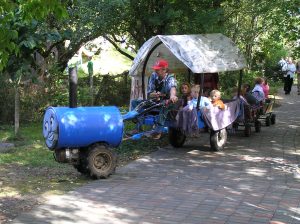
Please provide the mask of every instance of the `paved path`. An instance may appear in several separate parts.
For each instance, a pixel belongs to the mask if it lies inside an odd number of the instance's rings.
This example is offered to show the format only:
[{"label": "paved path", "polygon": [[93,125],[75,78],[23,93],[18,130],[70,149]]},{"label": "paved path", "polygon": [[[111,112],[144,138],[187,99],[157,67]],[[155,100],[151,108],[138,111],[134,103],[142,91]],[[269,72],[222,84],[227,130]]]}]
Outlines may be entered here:
[{"label": "paved path", "polygon": [[62,196],[51,196],[47,202],[28,213],[24,213],[15,219],[13,223],[64,223],[133,224],[137,223],[146,224],[163,223],[167,224],[192,223],[199,224],[203,223],[228,224],[248,223],[255,224],[269,223],[271,220],[291,224],[300,222],[300,175],[295,171],[300,161],[300,98],[294,91],[291,95],[283,96],[285,100],[280,107],[275,110],[277,117],[277,123],[270,127],[263,127],[260,134],[254,133],[248,138],[243,136],[242,132],[230,135],[228,144],[224,152],[214,153],[209,151],[209,142],[207,133],[199,140],[190,141],[181,149],[175,149],[168,147],[157,151],[117,170],[117,173],[106,180],[98,180]]}]

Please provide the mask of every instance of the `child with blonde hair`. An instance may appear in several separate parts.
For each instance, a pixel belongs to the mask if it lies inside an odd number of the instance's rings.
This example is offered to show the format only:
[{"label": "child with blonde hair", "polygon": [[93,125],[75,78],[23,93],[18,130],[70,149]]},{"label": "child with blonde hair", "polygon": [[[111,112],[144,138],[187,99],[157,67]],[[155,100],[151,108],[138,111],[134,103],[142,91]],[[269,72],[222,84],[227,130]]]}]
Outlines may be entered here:
[{"label": "child with blonde hair", "polygon": [[[198,98],[199,98],[200,85],[193,85],[191,88],[191,101],[187,104],[189,105],[189,109],[192,110],[192,109],[197,107]],[[201,98],[199,106],[200,108],[210,106],[208,105],[212,105],[211,104],[210,100],[206,97],[205,96],[201,96]]]},{"label": "child with blonde hair", "polygon": [[213,106],[220,108],[219,109],[223,110],[225,109],[225,105],[221,99],[221,92],[217,90],[212,90],[210,94],[211,101]]}]

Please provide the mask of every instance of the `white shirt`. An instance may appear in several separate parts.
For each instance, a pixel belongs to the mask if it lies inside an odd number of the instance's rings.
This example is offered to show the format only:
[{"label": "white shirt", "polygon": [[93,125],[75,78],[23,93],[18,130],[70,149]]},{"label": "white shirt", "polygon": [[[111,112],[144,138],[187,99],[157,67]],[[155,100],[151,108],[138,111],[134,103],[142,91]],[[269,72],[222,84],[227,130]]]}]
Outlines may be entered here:
[{"label": "white shirt", "polygon": [[291,63],[287,63],[287,65],[285,66],[283,71],[286,71],[286,74],[285,72],[284,77],[287,77],[289,74],[290,78],[294,78],[294,73],[295,75],[296,68],[295,64]]},{"label": "white shirt", "polygon": [[260,84],[256,84],[252,91],[252,95],[259,101],[264,101],[265,99],[265,97],[262,86]]},{"label": "white shirt", "polygon": [[287,62],[283,59],[281,59],[278,63],[281,67],[282,71],[284,68],[287,64]]}]

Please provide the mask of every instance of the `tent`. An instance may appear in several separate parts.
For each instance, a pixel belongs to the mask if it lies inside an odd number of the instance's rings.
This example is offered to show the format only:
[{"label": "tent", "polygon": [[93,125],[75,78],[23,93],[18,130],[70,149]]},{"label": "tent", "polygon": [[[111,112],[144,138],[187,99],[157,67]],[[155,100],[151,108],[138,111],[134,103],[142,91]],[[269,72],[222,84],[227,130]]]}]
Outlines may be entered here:
[{"label": "tent", "polygon": [[169,67],[172,73],[185,73],[189,71],[193,73],[211,73],[240,70],[246,67],[246,61],[244,56],[229,38],[221,34],[198,34],[196,35],[161,35],[155,36],[145,42],[136,55],[129,73],[132,77],[131,94],[131,99],[145,98],[145,92],[147,87],[148,79],[152,72],[152,67],[157,60],[161,58],[166,59],[169,63]]}]

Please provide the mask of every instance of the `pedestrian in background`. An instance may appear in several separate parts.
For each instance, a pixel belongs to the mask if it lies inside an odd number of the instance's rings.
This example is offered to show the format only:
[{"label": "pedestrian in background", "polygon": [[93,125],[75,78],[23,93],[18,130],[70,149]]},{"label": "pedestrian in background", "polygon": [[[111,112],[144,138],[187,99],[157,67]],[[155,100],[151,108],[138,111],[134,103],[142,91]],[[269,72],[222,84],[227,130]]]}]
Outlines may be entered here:
[{"label": "pedestrian in background", "polygon": [[284,71],[284,88],[285,94],[290,94],[292,87],[293,83],[294,75],[296,71],[296,67],[294,63],[293,62],[292,58],[288,58],[287,63],[283,68],[282,70]]},{"label": "pedestrian in background", "polygon": [[297,79],[297,87],[298,95],[300,95],[300,60],[299,60],[296,65],[296,69]]},{"label": "pedestrian in background", "polygon": [[92,107],[94,99],[93,94],[93,72],[94,74],[93,65],[92,58],[91,55],[88,59],[87,67],[88,69],[89,78],[90,92],[90,104]]}]

